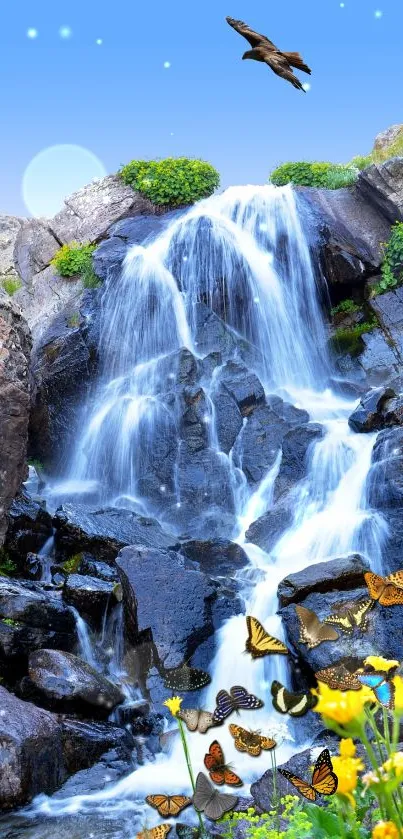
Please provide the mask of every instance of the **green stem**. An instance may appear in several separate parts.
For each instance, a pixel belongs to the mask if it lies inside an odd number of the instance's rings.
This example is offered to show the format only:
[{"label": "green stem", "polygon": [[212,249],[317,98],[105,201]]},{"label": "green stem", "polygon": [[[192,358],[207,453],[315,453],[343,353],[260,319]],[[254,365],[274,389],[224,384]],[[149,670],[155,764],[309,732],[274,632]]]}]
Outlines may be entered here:
[{"label": "green stem", "polygon": [[389,721],[387,709],[384,707],[382,707],[383,715],[384,734],[385,742],[389,758],[391,755],[391,743],[390,736]]},{"label": "green stem", "polygon": [[344,816],[343,809],[344,809],[341,801],[340,800],[339,796],[335,796],[337,815],[339,824],[340,834],[340,839],[347,839],[347,832],[345,826]]},{"label": "green stem", "polygon": [[273,795],[274,807],[276,815],[276,829],[278,836],[280,832],[279,804],[280,804],[279,800],[277,784],[277,771],[275,749],[270,751],[270,755],[272,768],[273,788]]},{"label": "green stem", "polygon": [[365,705],[365,713],[367,717],[369,723],[374,734],[376,742],[378,747],[380,763],[383,764],[385,757],[382,751],[382,743],[386,746],[386,742],[382,737],[378,729],[375,719],[371,710]]},{"label": "green stem", "polygon": [[[193,771],[189,752],[185,733],[183,725],[181,720],[177,718],[181,739],[186,761],[192,788],[195,794],[196,789]],[[201,814],[195,807],[199,822],[201,836],[206,836],[205,828]]]}]

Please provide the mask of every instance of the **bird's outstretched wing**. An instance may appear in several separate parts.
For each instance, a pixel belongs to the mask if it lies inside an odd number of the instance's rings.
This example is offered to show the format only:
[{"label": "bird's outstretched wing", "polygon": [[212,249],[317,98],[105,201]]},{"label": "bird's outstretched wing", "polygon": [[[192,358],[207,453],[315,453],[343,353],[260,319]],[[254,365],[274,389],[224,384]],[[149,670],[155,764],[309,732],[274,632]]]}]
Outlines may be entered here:
[{"label": "bird's outstretched wing", "polygon": [[287,61],[289,65],[293,67],[310,75],[312,71],[308,65],[304,63],[304,60],[301,55],[297,52],[282,52]]},{"label": "bird's outstretched wing", "polygon": [[266,36],[258,33],[251,29],[245,22],[228,17],[226,19],[229,25],[237,31],[241,35],[254,47],[263,43],[267,48],[275,51],[277,48]]}]

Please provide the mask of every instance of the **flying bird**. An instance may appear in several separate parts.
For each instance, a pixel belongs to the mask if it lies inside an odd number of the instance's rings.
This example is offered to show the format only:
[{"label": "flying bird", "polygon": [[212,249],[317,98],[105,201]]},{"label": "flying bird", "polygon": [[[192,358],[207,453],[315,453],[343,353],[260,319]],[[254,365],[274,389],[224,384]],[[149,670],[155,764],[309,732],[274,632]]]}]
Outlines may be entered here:
[{"label": "flying bird", "polygon": [[298,52],[283,52],[276,47],[267,37],[256,32],[242,21],[226,17],[227,23],[246,39],[253,48],[244,53],[242,59],[251,59],[266,63],[273,71],[276,74],[292,84],[296,88],[305,91],[304,87],[292,69],[293,67],[306,73],[311,75],[311,69],[305,64],[303,59]]}]

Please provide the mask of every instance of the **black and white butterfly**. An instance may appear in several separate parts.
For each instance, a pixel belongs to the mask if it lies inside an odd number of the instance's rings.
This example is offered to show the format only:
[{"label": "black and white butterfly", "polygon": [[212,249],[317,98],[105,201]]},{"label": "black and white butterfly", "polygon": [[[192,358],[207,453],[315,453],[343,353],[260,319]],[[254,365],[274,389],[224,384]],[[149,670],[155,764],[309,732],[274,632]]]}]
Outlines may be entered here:
[{"label": "black and white butterfly", "polygon": [[244,710],[256,710],[264,707],[264,702],[249,692],[242,686],[232,686],[229,692],[223,690],[219,691],[216,697],[216,707],[213,714],[213,719],[215,724],[221,724],[229,715],[235,711]]},{"label": "black and white butterfly", "polygon": [[273,706],[279,713],[288,714],[294,717],[299,717],[305,714],[317,704],[318,700],[310,691],[305,693],[293,693],[289,691],[278,681],[273,681],[271,688],[271,692],[273,699]]},{"label": "black and white butterfly", "polygon": [[192,691],[201,689],[211,683],[211,676],[203,670],[191,667],[185,663],[175,668],[167,669],[162,672],[165,687],[175,691]]},{"label": "black and white butterfly", "polygon": [[199,812],[203,812],[211,820],[216,821],[222,817],[227,812],[233,809],[238,801],[238,797],[234,795],[220,792],[210,781],[204,773],[199,772],[196,780],[195,791],[193,798],[193,802],[194,806]]}]

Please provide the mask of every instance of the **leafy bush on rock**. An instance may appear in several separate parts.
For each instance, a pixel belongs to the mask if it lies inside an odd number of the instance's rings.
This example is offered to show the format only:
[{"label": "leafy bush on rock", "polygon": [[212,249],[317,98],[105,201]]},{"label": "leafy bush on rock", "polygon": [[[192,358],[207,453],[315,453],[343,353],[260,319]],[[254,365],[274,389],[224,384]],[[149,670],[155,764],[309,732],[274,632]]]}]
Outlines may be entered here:
[{"label": "leafy bush on rock", "polygon": [[141,193],[157,205],[168,206],[178,206],[193,203],[212,194],[218,188],[220,179],[218,172],[210,163],[201,160],[182,157],[183,158],[169,158],[157,161],[134,160],[122,168],[119,173],[125,183]]}]

